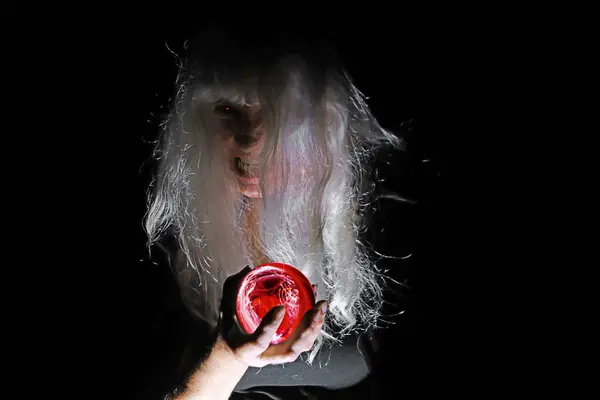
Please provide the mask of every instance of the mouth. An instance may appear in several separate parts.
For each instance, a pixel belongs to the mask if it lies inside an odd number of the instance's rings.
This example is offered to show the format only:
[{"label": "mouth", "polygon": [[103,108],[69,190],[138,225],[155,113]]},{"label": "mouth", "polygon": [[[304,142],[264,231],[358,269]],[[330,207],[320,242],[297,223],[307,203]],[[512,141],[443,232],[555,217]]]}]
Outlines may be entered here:
[{"label": "mouth", "polygon": [[258,185],[259,181],[258,177],[256,175],[256,170],[259,162],[249,160],[238,157],[234,157],[234,169],[237,176],[241,183],[245,185]]},{"label": "mouth", "polygon": [[260,163],[246,159],[238,157],[234,157],[234,163],[237,174],[241,176],[251,178],[249,177],[255,177],[254,171],[259,164]]},{"label": "mouth", "polygon": [[252,198],[261,198],[262,196],[259,186],[259,179],[257,175],[257,171],[260,164],[259,162],[239,157],[233,157],[233,170],[237,177],[240,187],[241,192],[245,197]]}]

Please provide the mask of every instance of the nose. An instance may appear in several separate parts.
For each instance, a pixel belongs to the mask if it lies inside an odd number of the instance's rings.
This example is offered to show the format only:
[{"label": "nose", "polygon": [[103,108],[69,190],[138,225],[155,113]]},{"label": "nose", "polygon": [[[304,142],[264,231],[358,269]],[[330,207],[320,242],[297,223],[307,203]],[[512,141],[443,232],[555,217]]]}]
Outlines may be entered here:
[{"label": "nose", "polygon": [[239,133],[234,136],[235,141],[240,147],[245,148],[251,147],[259,142],[264,133],[262,126],[259,120],[257,121],[247,123],[246,129],[242,129]]},{"label": "nose", "polygon": [[235,142],[241,147],[250,147],[258,142],[260,138],[249,134],[242,134],[240,135],[236,135],[234,138]]}]

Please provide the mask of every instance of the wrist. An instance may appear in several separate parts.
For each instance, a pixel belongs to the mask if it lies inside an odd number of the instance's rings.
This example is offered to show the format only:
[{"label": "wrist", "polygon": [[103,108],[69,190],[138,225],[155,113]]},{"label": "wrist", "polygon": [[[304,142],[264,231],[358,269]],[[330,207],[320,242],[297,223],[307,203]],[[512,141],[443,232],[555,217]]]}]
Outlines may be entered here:
[{"label": "wrist", "polygon": [[248,365],[236,357],[230,347],[222,336],[218,335],[212,350],[209,357],[223,364],[228,366],[228,368],[231,368],[232,372],[237,371],[243,371],[242,376],[248,368]]},{"label": "wrist", "polygon": [[248,365],[238,359],[222,337],[218,336],[208,356],[200,366],[190,378],[184,395],[179,399],[209,399],[213,400],[220,399],[228,399],[238,383],[248,369]]}]

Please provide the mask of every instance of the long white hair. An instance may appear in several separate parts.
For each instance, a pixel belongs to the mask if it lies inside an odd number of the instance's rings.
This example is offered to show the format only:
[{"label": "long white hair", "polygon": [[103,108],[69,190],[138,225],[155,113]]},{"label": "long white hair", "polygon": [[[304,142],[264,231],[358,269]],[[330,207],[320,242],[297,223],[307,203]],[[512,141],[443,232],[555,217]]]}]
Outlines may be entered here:
[{"label": "long white hair", "polygon": [[226,278],[252,263],[251,251],[244,236],[244,213],[248,205],[239,192],[210,120],[204,117],[204,111],[223,101],[234,104],[260,104],[264,123],[268,130],[261,155],[262,167],[260,178],[263,201],[258,216],[260,247],[265,256],[273,261],[291,264],[301,270],[317,288],[317,300],[325,299],[329,301],[327,321],[307,361],[311,363],[326,338],[335,340],[348,334],[376,326],[382,302],[382,277],[358,237],[367,227],[363,212],[371,194],[369,159],[380,146],[402,147],[400,139],[380,126],[369,110],[362,95],[327,47],[284,47],[266,52],[257,49],[247,50],[219,35],[205,35],[186,47],[186,54],[178,57],[180,70],[176,82],[176,95],[155,150],[158,168],[149,196],[149,208],[145,225],[151,246],[166,234],[173,235],[180,250],[174,262],[184,302],[193,314],[216,326],[223,282]]}]

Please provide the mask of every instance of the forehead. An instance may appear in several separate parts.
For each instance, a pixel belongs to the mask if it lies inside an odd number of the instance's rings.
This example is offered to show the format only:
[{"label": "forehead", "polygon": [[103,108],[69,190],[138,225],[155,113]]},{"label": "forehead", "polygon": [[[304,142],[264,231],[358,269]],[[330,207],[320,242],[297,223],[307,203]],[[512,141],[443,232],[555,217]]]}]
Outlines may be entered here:
[{"label": "forehead", "polygon": [[260,104],[258,92],[255,80],[254,78],[231,83],[225,85],[216,83],[206,85],[200,85],[195,88],[193,101],[197,104],[202,103],[216,104],[219,103],[225,103],[242,108],[260,108]]}]

